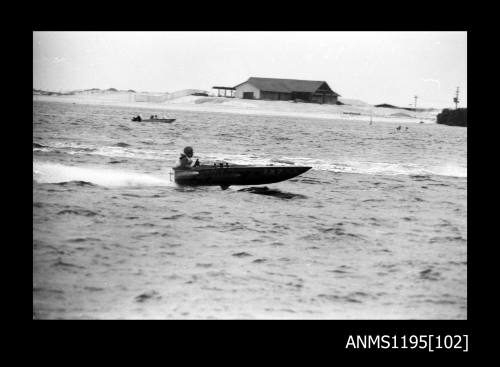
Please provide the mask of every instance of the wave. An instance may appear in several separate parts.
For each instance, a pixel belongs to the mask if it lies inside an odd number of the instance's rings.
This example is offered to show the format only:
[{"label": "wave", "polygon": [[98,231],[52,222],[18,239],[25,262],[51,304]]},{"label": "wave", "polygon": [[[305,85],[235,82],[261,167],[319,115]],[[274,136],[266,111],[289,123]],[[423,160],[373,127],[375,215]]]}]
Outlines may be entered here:
[{"label": "wave", "polygon": [[248,192],[267,196],[271,196],[284,199],[302,198],[306,198],[306,196],[299,194],[295,194],[287,192],[285,192],[275,189],[270,189],[266,186],[262,187],[251,187],[238,190],[238,191],[243,192]]},{"label": "wave", "polygon": [[436,175],[446,176],[459,177],[463,177],[467,178],[467,167],[465,167],[453,164],[447,164],[439,167],[435,167],[433,170]]},{"label": "wave", "polygon": [[39,183],[55,183],[57,184],[75,182],[83,182],[101,186],[111,187],[128,186],[175,186],[168,175],[162,176],[158,176],[130,171],[98,167],[88,167],[68,166],[56,163],[42,162],[33,162],[33,180]]},{"label": "wave", "polygon": [[58,212],[57,214],[60,215],[72,214],[76,215],[89,216],[87,217],[95,216],[99,215],[99,214],[93,211],[79,208],[75,209],[66,209]]},{"label": "wave", "polygon": [[72,155],[79,155],[83,154],[90,155],[96,155],[115,158],[128,158],[137,159],[158,160],[175,159],[172,157],[177,156],[178,151],[168,150],[154,150],[131,148],[131,145],[126,143],[120,142],[110,146],[98,146],[73,142],[54,142],[46,146],[40,146],[33,144],[33,152],[57,152],[55,153],[61,152]]},{"label": "wave", "polygon": [[362,162],[364,161],[354,162],[346,162],[346,168],[354,173],[374,174],[393,175],[427,176],[432,175],[456,177],[460,177],[467,178],[467,168],[459,165],[450,163],[437,166],[431,165],[424,165],[413,163],[395,163],[373,162]]}]

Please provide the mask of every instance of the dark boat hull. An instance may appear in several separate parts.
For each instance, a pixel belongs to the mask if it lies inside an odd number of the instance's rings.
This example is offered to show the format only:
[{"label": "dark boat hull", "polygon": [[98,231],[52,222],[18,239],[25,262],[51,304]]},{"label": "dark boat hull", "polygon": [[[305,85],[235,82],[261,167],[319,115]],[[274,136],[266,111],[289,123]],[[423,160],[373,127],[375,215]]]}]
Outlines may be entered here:
[{"label": "dark boat hull", "polygon": [[296,166],[242,166],[232,165],[227,167],[201,166],[188,169],[174,169],[175,178],[175,182],[180,185],[199,186],[220,186],[224,188],[235,185],[257,185],[274,183],[283,181],[297,176],[309,170],[312,167]]}]

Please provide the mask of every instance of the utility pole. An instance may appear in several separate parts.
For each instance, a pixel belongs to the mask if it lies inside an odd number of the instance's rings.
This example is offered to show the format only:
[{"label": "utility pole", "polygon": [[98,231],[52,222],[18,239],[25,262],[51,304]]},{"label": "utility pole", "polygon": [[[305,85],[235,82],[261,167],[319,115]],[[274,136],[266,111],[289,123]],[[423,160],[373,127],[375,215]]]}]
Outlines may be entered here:
[{"label": "utility pole", "polygon": [[455,109],[457,109],[458,108],[459,98],[458,99],[459,95],[459,87],[457,87],[456,94],[455,98],[453,100],[455,104]]}]

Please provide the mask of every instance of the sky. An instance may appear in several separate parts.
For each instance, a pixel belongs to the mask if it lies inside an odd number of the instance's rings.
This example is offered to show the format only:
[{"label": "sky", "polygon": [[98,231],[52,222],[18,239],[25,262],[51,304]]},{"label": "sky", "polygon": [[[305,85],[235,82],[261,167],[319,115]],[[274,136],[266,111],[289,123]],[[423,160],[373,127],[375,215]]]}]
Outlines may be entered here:
[{"label": "sky", "polygon": [[405,107],[413,106],[417,94],[417,107],[452,108],[456,87],[460,88],[460,107],[467,107],[467,32],[314,32],[33,32],[33,88],[54,91],[97,88],[133,89],[137,91],[170,92],[185,89],[200,89],[214,92],[213,86],[236,86],[251,77],[325,80],[333,90],[345,98],[362,100],[371,104],[387,103]]}]

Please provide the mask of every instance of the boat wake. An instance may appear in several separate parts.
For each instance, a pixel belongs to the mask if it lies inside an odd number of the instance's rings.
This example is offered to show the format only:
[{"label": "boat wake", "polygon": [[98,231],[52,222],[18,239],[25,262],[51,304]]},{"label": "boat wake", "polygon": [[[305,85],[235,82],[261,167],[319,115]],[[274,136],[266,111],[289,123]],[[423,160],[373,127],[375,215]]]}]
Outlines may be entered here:
[{"label": "boat wake", "polygon": [[54,183],[77,182],[86,182],[96,185],[109,187],[132,186],[175,186],[167,173],[163,176],[159,176],[134,172],[130,171],[88,166],[89,167],[69,166],[60,164],[45,162],[33,162],[33,180],[39,183]]}]

